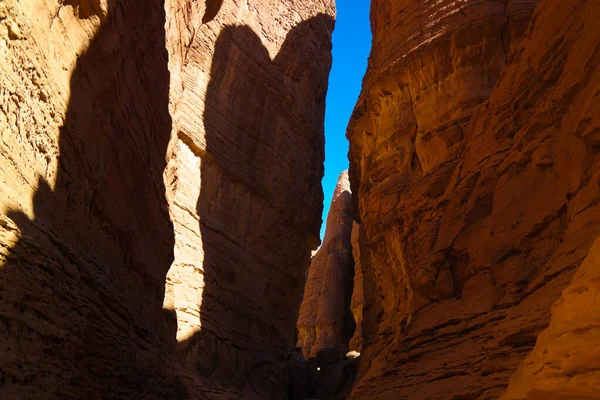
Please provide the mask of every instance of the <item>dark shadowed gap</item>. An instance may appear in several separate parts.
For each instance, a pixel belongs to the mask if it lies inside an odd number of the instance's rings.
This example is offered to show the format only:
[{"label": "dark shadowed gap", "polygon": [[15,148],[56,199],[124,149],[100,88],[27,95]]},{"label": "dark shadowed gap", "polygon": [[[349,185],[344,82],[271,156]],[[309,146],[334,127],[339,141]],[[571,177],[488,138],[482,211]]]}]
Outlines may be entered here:
[{"label": "dark shadowed gap", "polygon": [[214,19],[220,10],[223,3],[223,0],[206,0],[206,7],[204,15],[202,21],[202,23],[206,23]]}]

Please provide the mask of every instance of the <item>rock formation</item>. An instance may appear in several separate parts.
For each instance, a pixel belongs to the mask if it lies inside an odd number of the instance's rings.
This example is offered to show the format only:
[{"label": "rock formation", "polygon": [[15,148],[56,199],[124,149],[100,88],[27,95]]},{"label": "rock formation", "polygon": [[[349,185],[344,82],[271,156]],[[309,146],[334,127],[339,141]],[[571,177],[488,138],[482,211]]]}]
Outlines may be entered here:
[{"label": "rock formation", "polygon": [[572,281],[563,292],[559,300],[553,305],[551,322],[548,328],[539,335],[534,349],[524,360],[516,373],[511,377],[509,387],[501,399],[546,399],[550,398],[573,399],[597,399],[600,379],[600,351],[598,347],[600,340],[600,239],[597,239]]},{"label": "rock formation", "polygon": [[347,348],[348,342],[354,331],[350,309],[350,301],[352,294],[354,264],[352,250],[351,237],[353,222],[352,196],[347,171],[343,171],[339,178],[332,199],[328,215],[325,235],[322,245],[314,256],[311,261],[297,324],[298,336],[297,346],[302,348],[305,358],[316,357],[319,351],[326,349],[334,349],[341,346]]},{"label": "rock formation", "polygon": [[[0,6],[0,399],[301,399],[306,394],[321,398],[343,398],[357,373],[352,399],[595,399],[600,391],[599,363],[600,180],[600,0],[377,0],[372,5],[373,48],[361,95],[349,126],[351,172],[340,177],[327,222],[327,233],[305,279],[311,252],[317,248],[322,203],[323,123],[335,7],[332,0],[147,0],[4,0]],[[348,345],[362,354],[359,361],[344,357]],[[296,325],[306,360],[294,348]]]},{"label": "rock formation", "polygon": [[0,398],[169,398],[281,398],[287,384],[285,351],[294,347],[294,328],[311,250],[317,247],[322,197],[320,182],[323,172],[323,119],[334,11],[333,0],[277,2],[262,0],[145,1],[136,0],[8,1],[0,3],[0,361]]},{"label": "rock formation", "polygon": [[[189,368],[197,369],[214,380],[243,383],[248,374],[261,385],[244,383],[244,395],[259,390],[258,397],[270,398],[270,391],[259,387],[266,381],[281,382],[280,355],[295,347],[295,327],[311,251],[317,248],[322,200],[324,102],[331,59],[332,0],[305,2],[280,2],[278,8],[265,1],[225,3],[212,21],[195,27],[193,17],[188,23],[186,4],[182,2],[183,26],[196,32],[190,37],[169,42],[170,47],[189,42],[184,53],[171,49],[172,92],[174,128],[166,174],[175,230],[175,259],[167,278],[166,303],[177,311],[178,337]],[[178,30],[172,28],[170,38],[177,38]]]},{"label": "rock formation", "polygon": [[174,356],[176,324],[170,313],[162,309],[165,276],[173,259],[173,227],[169,217],[163,180],[166,153],[172,126],[169,110],[169,83],[168,56],[165,44],[165,9],[160,1],[82,1],[68,2],[40,1],[2,3],[0,36],[1,68],[0,153],[0,295],[0,387],[0,398],[131,398],[151,392],[158,398],[185,396],[185,387],[168,366]]},{"label": "rock formation", "polygon": [[[434,399],[493,399],[502,395],[510,379],[550,321],[551,306],[568,285],[600,231],[600,166],[599,149],[600,31],[594,18],[600,11],[600,1],[565,2],[540,0],[526,29],[535,1],[440,1],[384,0],[372,3],[373,48],[362,92],[349,129],[352,190],[356,199],[364,293],[363,334],[365,341],[353,398]],[[590,343],[594,336],[593,311],[582,309],[577,323],[564,325],[566,315],[577,310],[570,299],[579,289],[593,291],[590,269],[599,268],[592,255],[583,273],[563,295],[563,305],[556,306],[555,319],[513,380],[506,398],[581,398],[598,391],[597,364],[576,358],[565,365],[565,349],[559,351],[558,333],[570,332],[576,357],[583,357],[576,342]],[[532,378],[534,367],[558,363]],[[578,380],[586,380],[588,386],[572,389]],[[565,385],[569,373],[575,380]]]}]

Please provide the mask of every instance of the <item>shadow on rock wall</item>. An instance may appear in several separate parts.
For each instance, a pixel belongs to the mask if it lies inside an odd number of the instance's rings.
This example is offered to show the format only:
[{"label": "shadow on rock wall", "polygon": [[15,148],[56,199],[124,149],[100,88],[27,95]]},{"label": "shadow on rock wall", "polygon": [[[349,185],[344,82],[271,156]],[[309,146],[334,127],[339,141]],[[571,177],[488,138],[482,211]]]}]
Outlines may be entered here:
[{"label": "shadow on rock wall", "polygon": [[202,294],[201,319],[202,331],[183,344],[204,376],[236,384],[245,398],[280,399],[283,392],[293,399],[302,397],[304,368],[291,353],[295,345],[295,325],[304,285],[302,262],[310,257],[306,239],[313,233],[305,210],[297,206],[314,200],[299,199],[297,191],[318,192],[312,184],[322,177],[323,124],[327,74],[329,67],[321,68],[329,59],[315,59],[319,43],[328,43],[333,21],[329,16],[319,15],[296,26],[288,35],[278,54],[273,61],[257,35],[248,26],[228,26],[222,30],[217,40],[206,99],[204,122],[206,133],[206,150],[201,163],[201,190],[197,206],[204,249],[204,289]]},{"label": "shadow on rock wall", "polygon": [[[189,396],[179,376],[175,314],[162,310],[166,274],[173,260],[174,232],[169,217],[163,177],[166,150],[171,135],[164,1],[109,1],[108,16],[101,16],[101,9],[84,0],[67,3],[82,19],[98,15],[104,22],[87,51],[79,57],[71,82],[71,96],[59,140],[60,153],[54,189],[41,177],[33,199],[35,219],[14,211],[0,220],[10,247],[1,249],[6,256],[0,275],[0,398],[129,398],[184,399]],[[301,398],[302,382],[293,383],[296,365],[289,352],[295,344],[294,329],[304,280],[286,280],[286,276],[303,276],[304,271],[285,271],[291,260],[301,260],[309,245],[296,242],[288,253],[265,254],[265,249],[283,239],[290,241],[287,223],[295,227],[307,222],[286,204],[299,204],[292,189],[297,171],[311,170],[320,177],[298,178],[308,185],[322,177],[321,155],[323,119],[327,75],[315,77],[309,67],[314,61],[315,34],[332,31],[333,20],[321,14],[292,30],[274,61],[249,27],[227,27],[220,33],[214,57],[205,115],[207,155],[202,164],[202,188],[198,204],[205,255],[205,287],[202,300],[202,332],[180,345],[185,357],[197,350],[196,368],[203,376],[235,383],[246,398]],[[210,19],[222,2],[214,0],[205,17]],[[284,175],[273,170],[283,162],[290,168]],[[289,150],[302,141],[304,153]],[[309,162],[305,151],[313,151]],[[278,270],[277,278],[266,279]],[[301,89],[306,96],[295,96]]]},{"label": "shadow on rock wall", "polygon": [[[168,109],[169,77],[165,44],[165,13],[163,0],[109,2],[108,16],[98,15],[104,22],[87,51],[79,57],[71,82],[71,95],[64,125],[59,138],[60,156],[54,189],[42,178],[33,199],[35,219],[31,220],[23,214],[12,213],[2,221],[14,243],[0,272],[0,398],[186,398],[185,390],[177,377],[167,370],[166,358],[174,356],[176,324],[173,314],[165,315],[162,309],[166,273],[173,259],[174,230],[169,219],[162,174],[166,165],[165,156],[171,130],[171,121]],[[88,17],[102,10],[85,2],[69,2],[75,12],[81,7]]]}]

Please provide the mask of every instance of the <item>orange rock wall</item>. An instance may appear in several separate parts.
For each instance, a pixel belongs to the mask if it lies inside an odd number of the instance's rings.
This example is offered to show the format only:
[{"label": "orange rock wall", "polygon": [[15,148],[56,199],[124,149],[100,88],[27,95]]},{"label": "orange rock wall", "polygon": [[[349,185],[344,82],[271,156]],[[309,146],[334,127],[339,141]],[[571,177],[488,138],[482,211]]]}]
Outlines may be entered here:
[{"label": "orange rock wall", "polygon": [[333,1],[228,0],[184,1],[92,0],[7,2],[0,3],[0,341],[0,398],[278,398],[286,387],[284,352],[294,347],[294,328],[310,253],[317,245],[322,197],[320,182],[323,171],[323,119],[334,12]]},{"label": "orange rock wall", "polygon": [[598,125],[598,61],[600,32],[593,21],[600,8],[599,1],[561,2],[540,0],[532,16],[535,1],[449,1],[431,2],[390,0],[372,3],[374,45],[362,93],[348,130],[352,187],[358,209],[364,294],[363,331],[365,345],[352,398],[437,399],[461,398],[478,399],[499,398],[521,361],[532,349],[540,332],[549,324],[551,307],[573,276],[599,232],[599,157],[596,136]]},{"label": "orange rock wall", "polygon": [[552,316],[549,327],[539,335],[534,349],[524,360],[517,371],[510,379],[508,389],[501,398],[502,400],[515,399],[597,399],[600,386],[600,352],[597,345],[600,340],[600,240],[596,240],[588,255],[580,266],[571,283],[564,289],[560,298],[552,307]]}]

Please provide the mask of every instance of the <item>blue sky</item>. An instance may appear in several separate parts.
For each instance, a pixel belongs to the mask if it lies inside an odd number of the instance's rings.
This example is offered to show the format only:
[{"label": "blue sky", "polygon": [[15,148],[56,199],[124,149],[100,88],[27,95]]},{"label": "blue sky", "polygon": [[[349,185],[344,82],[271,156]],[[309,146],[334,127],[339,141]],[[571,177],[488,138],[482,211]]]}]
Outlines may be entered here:
[{"label": "blue sky", "polygon": [[333,38],[333,63],[329,81],[329,88],[326,101],[325,136],[325,175],[322,182],[325,198],[321,239],[325,231],[325,223],[333,192],[339,175],[343,170],[348,169],[348,161],[347,157],[348,145],[345,135],[348,122],[361,90],[362,81],[366,68],[371,45],[371,37],[369,17],[370,0],[337,0],[337,16]]}]

